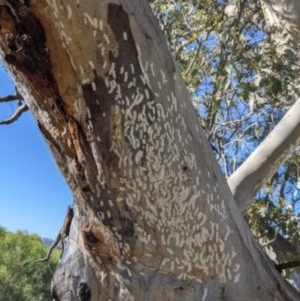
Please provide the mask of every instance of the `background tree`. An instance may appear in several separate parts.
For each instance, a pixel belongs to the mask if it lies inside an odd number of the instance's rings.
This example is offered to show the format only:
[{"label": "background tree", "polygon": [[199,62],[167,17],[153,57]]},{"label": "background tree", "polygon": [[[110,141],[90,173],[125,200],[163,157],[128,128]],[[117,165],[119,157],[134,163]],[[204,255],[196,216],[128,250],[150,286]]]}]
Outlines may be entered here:
[{"label": "background tree", "polygon": [[[262,264],[263,268],[258,268],[265,260],[249,239],[247,230],[237,213],[225,183],[215,167],[204,138],[191,110],[185,101],[187,97],[177,71],[169,57],[163,40],[147,7],[140,3],[121,1],[122,7],[101,3],[107,10],[99,10],[100,18],[92,17],[96,12],[88,5],[82,7],[80,3],[57,7],[56,3],[17,3],[9,1],[9,5],[2,8],[2,49],[11,70],[20,82],[20,90],[31,108],[73,190],[76,202],[74,226],[70,236],[79,242],[76,247],[70,239],[70,252],[56,272],[56,294],[60,297],[76,298],[66,287],[77,287],[77,294],[106,300],[108,296],[116,298],[141,298],[140,282],[146,283],[150,300],[155,294],[160,298],[176,298],[180,295],[193,300],[212,298],[246,299],[251,297],[266,298],[274,294],[280,299],[285,300],[298,298],[294,292],[285,285],[270,266]],[[92,33],[99,38],[98,44],[83,53],[81,42],[71,29],[74,11],[83,23],[79,28],[88,36]],[[211,97],[210,106],[213,121],[217,118],[216,110],[221,103],[220,99]],[[86,271],[80,281],[75,276],[74,262],[80,263],[80,269]],[[251,284],[243,278],[240,269],[256,277]],[[157,288],[150,282],[153,271],[160,284]],[[108,280],[99,285],[94,280],[99,277]],[[218,60],[212,63],[212,67],[221,70]],[[119,291],[113,293],[110,289],[114,282]],[[190,40],[195,42],[198,32],[193,32]],[[217,261],[219,252],[226,260]],[[282,289],[275,291],[271,288],[277,284]],[[138,197],[142,191],[147,193],[144,198]],[[185,246],[185,252],[179,251],[178,246]],[[59,64],[50,58],[54,57],[60,58]],[[220,83],[209,78],[217,88]],[[159,148],[154,137],[161,139]],[[222,215],[223,228],[218,227]],[[155,157],[151,157],[150,149],[155,152]],[[194,210],[195,201],[200,212]],[[69,280],[65,282],[58,281],[64,277]],[[114,279],[115,272],[122,278]],[[235,252],[230,246],[238,248],[239,252]],[[56,27],[55,33],[47,30]],[[184,153],[176,152],[178,146]],[[156,220],[162,221],[162,225],[156,224]],[[194,294],[186,286],[192,286]],[[159,73],[161,81],[155,78]],[[169,166],[167,160],[173,158]],[[47,40],[47,52],[44,44]],[[151,183],[160,183],[153,187]]]},{"label": "background tree", "polygon": [[0,300],[10,301],[21,300],[19,301],[46,300],[51,300],[50,282],[59,258],[59,251],[55,251],[50,261],[46,265],[42,266],[34,262],[46,254],[47,248],[40,238],[36,235],[29,235],[24,232],[10,233],[0,226]]}]

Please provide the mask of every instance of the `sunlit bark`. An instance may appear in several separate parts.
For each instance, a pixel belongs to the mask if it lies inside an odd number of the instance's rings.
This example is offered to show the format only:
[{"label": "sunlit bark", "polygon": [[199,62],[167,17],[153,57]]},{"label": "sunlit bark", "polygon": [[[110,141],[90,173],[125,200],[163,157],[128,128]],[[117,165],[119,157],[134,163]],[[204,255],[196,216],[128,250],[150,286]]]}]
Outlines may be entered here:
[{"label": "sunlit bark", "polygon": [[72,189],[74,197],[74,216],[67,245],[53,281],[53,292],[55,300],[267,300],[300,300],[299,294],[286,283],[270,261],[260,252],[235,204],[227,184],[216,163],[189,99],[186,89],[179,72],[171,57],[159,27],[146,1],[134,0],[70,1],[43,0],[19,1],[15,0],[1,6],[1,20],[0,44],[2,54],[55,157],[57,163]]},{"label": "sunlit bark", "polygon": [[238,207],[241,212],[245,212],[245,211],[253,199],[256,194],[269,179],[274,175],[276,171],[285,161],[288,157],[300,144],[300,98],[290,109],[269,135],[265,139],[259,146],[236,171],[232,174],[228,180],[228,183],[235,199]]}]

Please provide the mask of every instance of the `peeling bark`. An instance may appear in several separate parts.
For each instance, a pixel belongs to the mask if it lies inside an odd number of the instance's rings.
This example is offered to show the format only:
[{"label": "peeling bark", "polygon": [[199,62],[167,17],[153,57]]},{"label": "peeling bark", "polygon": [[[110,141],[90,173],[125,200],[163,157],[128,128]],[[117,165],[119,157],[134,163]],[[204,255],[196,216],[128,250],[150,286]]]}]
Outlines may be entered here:
[{"label": "peeling bark", "polygon": [[0,6],[0,45],[2,54],[55,157],[74,194],[74,215],[66,248],[56,271],[53,282],[53,295],[56,300],[185,300],[300,300],[299,294],[285,282],[273,265],[257,247],[246,224],[237,209],[225,179],[219,169],[190,102],[183,80],[168,51],[167,45],[147,3],[140,0],[82,1],[11,0]]}]

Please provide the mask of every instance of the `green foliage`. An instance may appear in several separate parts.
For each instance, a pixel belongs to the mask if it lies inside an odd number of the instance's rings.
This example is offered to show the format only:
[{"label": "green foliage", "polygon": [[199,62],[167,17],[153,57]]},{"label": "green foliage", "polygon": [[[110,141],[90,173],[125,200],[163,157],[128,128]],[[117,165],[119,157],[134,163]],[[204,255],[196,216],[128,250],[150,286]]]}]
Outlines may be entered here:
[{"label": "green foliage", "polygon": [[44,257],[47,252],[47,248],[37,235],[28,235],[27,233],[19,231],[15,233],[8,232],[0,226],[0,300],[7,301],[24,301],[43,300],[41,301],[51,300],[50,291],[50,287],[51,279],[58,261],[59,255],[58,251],[54,252],[51,260],[46,264],[35,263],[36,260]]}]

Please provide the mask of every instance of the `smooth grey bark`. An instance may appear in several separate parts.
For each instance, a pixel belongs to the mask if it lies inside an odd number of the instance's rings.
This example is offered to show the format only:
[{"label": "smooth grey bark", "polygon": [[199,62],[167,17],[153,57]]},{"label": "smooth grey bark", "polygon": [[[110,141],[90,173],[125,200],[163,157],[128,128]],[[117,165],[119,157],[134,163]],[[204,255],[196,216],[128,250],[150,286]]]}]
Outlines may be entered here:
[{"label": "smooth grey bark", "polygon": [[267,300],[290,301],[300,300],[300,295],[287,283],[257,246],[235,203],[226,181],[217,164],[199,122],[178,69],[170,56],[166,42],[147,2],[139,0],[83,1],[34,0],[28,1],[11,0],[0,3],[0,44],[1,52],[38,124],[74,194],[74,213],[68,242],[53,281],[54,300],[146,300],[217,300]]},{"label": "smooth grey bark", "polygon": [[260,189],[274,174],[281,164],[283,164],[288,157],[300,144],[300,98],[288,111],[282,119],[273,130],[257,148],[235,172],[229,177],[228,182],[230,188],[236,201],[239,210],[244,213],[256,194]]}]

